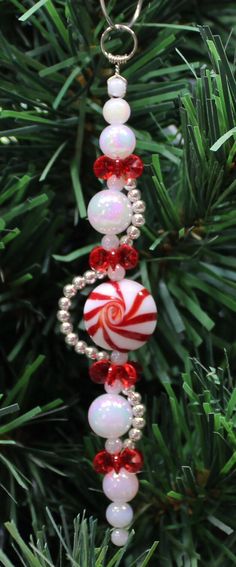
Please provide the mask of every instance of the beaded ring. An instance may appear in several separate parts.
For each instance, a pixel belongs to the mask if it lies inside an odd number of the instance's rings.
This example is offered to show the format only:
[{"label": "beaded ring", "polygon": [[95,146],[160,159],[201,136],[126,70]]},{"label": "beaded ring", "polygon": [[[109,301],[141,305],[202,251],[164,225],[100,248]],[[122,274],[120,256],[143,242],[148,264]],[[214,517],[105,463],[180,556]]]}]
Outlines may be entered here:
[{"label": "beaded ring", "polygon": [[[131,111],[128,102],[124,99],[128,83],[120,74],[116,65],[116,72],[107,82],[109,98],[103,108],[103,117],[108,124],[100,135],[99,145],[103,154],[94,162],[94,174],[106,182],[106,187],[94,195],[88,205],[88,219],[92,227],[103,235],[101,245],[92,250],[89,257],[90,269],[83,274],[75,277],[72,282],[64,287],[64,295],[59,301],[58,319],[67,344],[73,347],[78,354],[85,354],[92,362],[89,371],[90,379],[104,386],[105,392],[94,400],[89,408],[88,419],[91,429],[105,440],[105,448],[94,457],[93,465],[96,472],[103,475],[103,490],[107,498],[111,501],[106,510],[107,521],[112,526],[111,541],[118,546],[123,546],[128,538],[128,528],[133,520],[133,510],[129,503],[137,493],[139,485],[137,473],[141,471],[143,464],[143,455],[136,447],[136,443],[142,438],[142,430],[145,425],[144,415],[145,409],[139,393],[135,391],[136,383],[140,377],[141,367],[133,361],[128,361],[128,352],[138,349],[147,341],[155,329],[157,318],[157,310],[154,300],[148,290],[141,284],[125,277],[126,271],[137,267],[139,255],[133,244],[140,235],[140,228],[145,224],[145,204],[137,187],[137,180],[143,172],[143,163],[140,157],[134,154],[136,139],[133,131],[127,124]],[[70,313],[71,299],[87,285],[91,285],[106,278],[89,294],[84,306],[84,322],[85,328],[97,347],[89,345],[74,332]],[[121,56],[114,55],[112,61],[119,62]],[[105,51],[107,58],[111,60],[110,54]]]}]

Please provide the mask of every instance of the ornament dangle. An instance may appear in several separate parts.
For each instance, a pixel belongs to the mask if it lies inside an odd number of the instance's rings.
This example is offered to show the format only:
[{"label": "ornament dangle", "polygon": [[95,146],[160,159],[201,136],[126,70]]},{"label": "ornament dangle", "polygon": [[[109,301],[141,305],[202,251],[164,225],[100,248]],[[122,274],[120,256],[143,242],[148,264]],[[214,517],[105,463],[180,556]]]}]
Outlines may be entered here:
[{"label": "ornament dangle", "polygon": [[[143,170],[143,161],[135,153],[136,139],[133,131],[127,124],[132,110],[126,100],[127,81],[120,73],[120,66],[128,61],[134,54],[137,48],[137,38],[132,28],[141,11],[142,1],[138,1],[134,15],[128,24],[114,24],[107,12],[105,2],[100,0],[101,7],[109,25],[101,37],[101,51],[116,67],[115,74],[107,80],[108,99],[103,108],[103,117],[108,124],[100,134],[99,143],[102,154],[94,163],[95,176],[106,181],[106,186],[92,197],[88,206],[88,219],[92,227],[102,235],[101,245],[94,248],[89,255],[89,268],[84,274],[74,277],[72,283],[65,286],[64,295],[59,301],[58,319],[67,344],[72,345],[78,354],[85,354],[92,362],[89,373],[91,380],[104,387],[104,392],[93,401],[88,411],[88,420],[92,431],[105,440],[105,447],[94,458],[93,465],[96,472],[103,475],[103,492],[110,502],[106,511],[107,522],[112,526],[111,541],[118,546],[124,546],[129,536],[128,529],[133,520],[133,509],[129,503],[138,492],[139,482],[137,474],[143,468],[143,456],[135,444],[141,439],[145,421],[145,408],[135,386],[141,375],[140,365],[128,360],[128,353],[137,349],[146,343],[155,330],[157,319],[157,309],[153,298],[148,290],[139,282],[126,278],[126,271],[135,268],[138,263],[139,256],[133,242],[140,237],[140,229],[144,224],[145,203],[137,186],[137,181]],[[74,297],[87,286],[95,284],[99,280],[104,280],[90,292],[84,306],[84,326],[96,346],[90,346],[74,332],[70,311]],[[115,30],[129,33],[133,40],[133,48],[129,54],[122,55],[109,53],[104,46],[109,33]]]}]

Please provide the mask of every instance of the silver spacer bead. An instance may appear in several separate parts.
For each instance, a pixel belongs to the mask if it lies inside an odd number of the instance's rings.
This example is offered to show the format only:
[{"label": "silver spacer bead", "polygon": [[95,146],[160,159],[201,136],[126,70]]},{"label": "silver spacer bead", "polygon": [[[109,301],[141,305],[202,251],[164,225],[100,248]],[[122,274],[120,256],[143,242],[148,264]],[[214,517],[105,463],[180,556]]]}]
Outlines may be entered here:
[{"label": "silver spacer bead", "polygon": [[70,317],[70,315],[68,311],[64,310],[59,310],[57,313],[57,317],[59,321],[64,322],[69,321]]},{"label": "silver spacer bead", "polygon": [[134,406],[140,404],[141,400],[141,396],[139,392],[130,392],[128,396],[128,400],[130,404]]},{"label": "silver spacer bead", "polygon": [[133,413],[134,417],[142,417],[144,415],[145,411],[145,406],[142,404],[137,404],[137,405],[133,407]]},{"label": "silver spacer bead", "polygon": [[127,233],[130,238],[134,240],[135,240],[139,237],[141,233],[138,227],[136,227],[132,225],[130,225],[127,230]]},{"label": "silver spacer bead", "polygon": [[87,343],[84,341],[79,340],[75,346],[75,351],[79,354],[84,354],[85,352],[86,347],[87,349]]},{"label": "silver spacer bead", "polygon": [[84,277],[82,276],[77,276],[73,278],[73,283],[76,289],[79,290],[83,289],[85,287],[86,283],[86,281]]},{"label": "silver spacer bead", "polygon": [[129,438],[133,441],[138,441],[140,440],[142,436],[142,432],[138,429],[132,428],[134,429],[130,429],[129,434]]},{"label": "silver spacer bead", "polygon": [[74,333],[68,333],[70,334],[66,335],[65,340],[68,345],[75,346],[78,341],[78,338],[76,334]]},{"label": "silver spacer bead", "polygon": [[69,284],[67,285],[63,288],[63,292],[66,298],[70,298],[76,295],[77,290],[76,289],[74,285]]},{"label": "silver spacer bead", "polygon": [[121,246],[122,244],[126,244],[130,246],[134,245],[133,244],[133,240],[127,235],[125,235],[120,238],[120,242]]},{"label": "silver spacer bead", "polygon": [[125,439],[123,442],[123,448],[126,449],[124,448],[134,449],[135,447],[135,446],[134,442],[130,439]]},{"label": "silver spacer bead", "polygon": [[128,193],[128,195],[127,195],[130,201],[133,202],[140,200],[141,196],[141,192],[137,189],[131,189]]},{"label": "silver spacer bead", "polygon": [[93,360],[95,360],[97,357],[98,349],[94,347],[87,346],[85,349],[85,353],[87,357]]},{"label": "silver spacer bead", "polygon": [[145,219],[143,215],[138,213],[137,213],[133,215],[132,220],[132,224],[137,227],[140,227],[144,225],[145,223]]},{"label": "silver spacer bead", "polygon": [[122,390],[122,392],[124,395],[128,396],[134,392],[135,390],[135,386],[131,386],[133,387],[126,388]]},{"label": "silver spacer bead", "polygon": [[141,213],[145,212],[146,208],[146,205],[144,201],[140,200],[139,200],[135,202],[134,202],[132,206],[133,212],[136,213]]},{"label": "silver spacer bead", "polygon": [[141,417],[136,417],[132,420],[132,424],[133,428],[138,429],[142,429],[144,428],[146,424],[145,420]]},{"label": "silver spacer bead", "polygon": [[84,276],[87,284],[91,284],[95,283],[97,278],[96,276],[96,272],[92,270],[89,270],[84,273]]},{"label": "silver spacer bead", "polygon": [[96,274],[96,278],[99,280],[101,280],[105,278],[107,274],[103,272],[100,272],[96,271],[95,274]]},{"label": "silver spacer bead", "polygon": [[61,324],[60,329],[61,332],[66,335],[72,332],[73,328],[71,323],[67,322],[65,322]]},{"label": "silver spacer bead", "polygon": [[129,179],[124,186],[124,189],[128,191],[132,189],[135,189],[137,185],[137,180],[135,179]]},{"label": "silver spacer bead", "polygon": [[96,358],[98,361],[107,360],[109,359],[109,353],[105,351],[99,351],[97,354]]},{"label": "silver spacer bead", "polygon": [[70,299],[66,297],[63,297],[59,300],[58,304],[60,308],[60,309],[64,310],[68,310],[70,308],[71,304],[71,303]]}]

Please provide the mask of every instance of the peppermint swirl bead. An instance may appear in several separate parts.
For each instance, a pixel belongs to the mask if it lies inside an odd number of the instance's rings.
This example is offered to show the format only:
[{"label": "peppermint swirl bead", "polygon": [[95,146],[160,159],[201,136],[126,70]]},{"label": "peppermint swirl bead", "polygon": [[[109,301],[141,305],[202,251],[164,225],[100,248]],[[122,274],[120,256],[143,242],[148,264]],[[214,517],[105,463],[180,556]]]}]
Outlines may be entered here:
[{"label": "peppermint swirl bead", "polygon": [[142,346],[149,338],[153,332],[156,326],[157,314],[157,309],[154,300],[146,288],[137,282],[128,279],[124,279],[119,282],[109,282],[101,284],[92,291],[85,304],[84,311],[84,320],[86,329],[88,333],[93,339],[96,344],[105,349],[111,349],[126,353],[130,350],[135,350]]}]

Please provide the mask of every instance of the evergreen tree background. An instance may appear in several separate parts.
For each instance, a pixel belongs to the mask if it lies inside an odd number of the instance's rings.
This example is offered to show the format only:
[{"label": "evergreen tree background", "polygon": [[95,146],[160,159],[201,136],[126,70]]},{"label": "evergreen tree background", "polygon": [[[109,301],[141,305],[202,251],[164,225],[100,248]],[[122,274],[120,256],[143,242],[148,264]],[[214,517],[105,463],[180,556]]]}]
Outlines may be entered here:
[{"label": "evergreen tree background", "polygon": [[[104,518],[106,503],[98,476],[92,470],[91,462],[94,454],[103,444],[89,432],[87,410],[94,396],[102,391],[88,380],[88,362],[65,346],[56,318],[57,304],[64,285],[87,268],[88,253],[100,239],[86,219],[86,205],[100,185],[92,173],[93,160],[99,155],[98,137],[104,125],[101,109],[106,99],[106,81],[111,69],[100,52],[99,39],[104,26],[98,0],[60,0],[1,0],[0,68],[1,260],[0,305],[1,328],[0,479],[1,564],[5,566],[54,567],[150,566],[167,567],[230,567],[236,564],[235,464],[236,460],[235,415],[236,394],[234,388],[236,344],[234,325],[236,308],[236,168],[236,84],[234,60],[236,17],[236,2],[212,0],[154,0],[145,3],[138,24],[139,52],[122,72],[129,82],[128,99],[132,108],[131,124],[137,135],[137,151],[145,161],[145,173],[140,183],[147,206],[147,221],[138,244],[142,263],[134,276],[152,291],[159,307],[159,323],[152,340],[135,355],[145,370],[140,389],[147,402],[147,427],[141,447],[145,456],[145,469],[140,475],[141,489],[135,503],[136,514],[135,531],[127,549],[116,551],[110,544]],[[109,3],[117,22],[127,20],[135,3],[122,0]],[[82,303],[79,299],[74,312],[77,325],[82,329]],[[115,49],[122,47],[118,37],[110,44]]]}]

